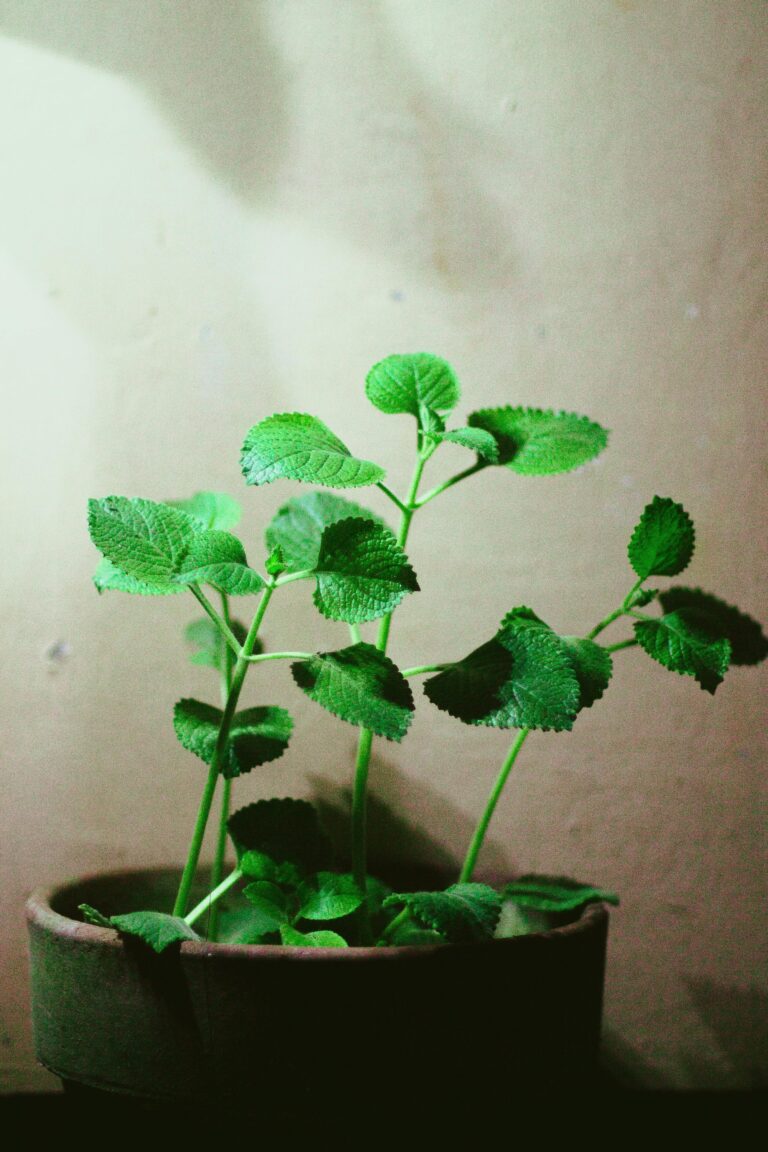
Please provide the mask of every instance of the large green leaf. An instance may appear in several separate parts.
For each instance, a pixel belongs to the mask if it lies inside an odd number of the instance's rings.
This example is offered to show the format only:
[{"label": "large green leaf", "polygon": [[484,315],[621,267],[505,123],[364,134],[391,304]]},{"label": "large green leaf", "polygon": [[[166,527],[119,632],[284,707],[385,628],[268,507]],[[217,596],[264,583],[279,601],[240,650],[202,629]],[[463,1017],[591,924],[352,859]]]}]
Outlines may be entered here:
[{"label": "large green leaf", "polygon": [[241,508],[238,502],[228,494],[204,491],[196,493],[189,499],[177,501],[168,501],[170,505],[179,508],[195,517],[205,529],[212,529],[228,531],[237,526],[241,518]]},{"label": "large green leaf", "polygon": [[[263,706],[238,711],[233,718],[227,747],[219,768],[224,777],[232,778],[247,772],[256,766],[275,760],[284,754],[290,739],[293,721],[285,709],[272,706]],[[220,709],[193,699],[182,699],[174,707],[174,729],[181,744],[209,765],[212,760],[223,714]]]},{"label": "large green leaf", "polygon": [[313,700],[325,709],[346,722],[366,728],[390,740],[399,741],[406,735],[414,710],[413,697],[407,681],[393,662],[372,645],[362,642],[338,651],[319,654],[308,660],[292,663],[291,668],[296,684]]},{"label": "large green leaf", "polygon": [[323,533],[315,571],[317,582],[314,601],[319,611],[328,618],[353,623],[360,623],[378,618],[392,611],[405,596],[419,588],[416,576],[404,552],[388,528],[365,519],[352,518],[339,521],[327,527]]},{"label": "large green leaf", "polygon": [[247,484],[260,485],[283,478],[327,486],[333,488],[348,488],[375,484],[384,477],[384,470],[374,463],[353,457],[346,446],[318,419],[310,415],[293,413],[272,416],[253,426],[248,433],[242,450],[241,467]]},{"label": "large green leaf", "polygon": [[383,520],[360,505],[330,492],[314,491],[292,499],[279,509],[266,531],[266,542],[269,549],[280,548],[286,570],[293,572],[315,568],[320,551],[321,542],[325,529],[341,520],[352,518],[366,519],[374,523],[383,525]]},{"label": "large green leaf", "polygon": [[466,427],[443,432],[432,433],[432,438],[440,442],[455,443],[475,453],[488,462],[494,464],[499,462],[499,451],[497,442],[494,436],[486,430],[479,427]]},{"label": "large green leaf", "polygon": [[289,798],[258,801],[238,810],[229,818],[228,827],[239,859],[247,852],[257,852],[269,857],[278,864],[288,863],[295,864],[305,871],[315,871],[327,868],[332,864],[332,847],[326,832],[321,826],[316,809],[307,801]]},{"label": "large green leaf", "polygon": [[405,906],[416,921],[424,927],[442,934],[450,943],[472,943],[492,938],[501,913],[501,897],[487,885],[475,883],[458,883],[441,892],[424,892],[393,894],[384,903],[386,907]]},{"label": "large green leaf", "polygon": [[679,609],[693,609],[700,618],[707,617],[708,630],[727,639],[731,645],[730,663],[734,665],[757,665],[768,656],[768,639],[757,621],[737,608],[698,588],[673,587],[659,593],[659,600],[665,613],[671,613]]},{"label": "large green leaf", "polygon": [[245,551],[241,542],[228,532],[217,530],[205,530],[195,537],[181,564],[181,568],[175,579],[185,585],[206,583],[230,595],[247,595],[259,593],[265,587],[262,577],[248,566]]},{"label": "large green leaf", "polygon": [[694,608],[681,608],[660,618],[636,621],[634,626],[636,638],[643,649],[655,660],[670,670],[694,677],[703,689],[713,695],[729,667],[731,646],[728,639],[723,638],[709,615]]},{"label": "large green leaf", "polygon": [[359,908],[363,903],[365,898],[352,875],[325,871],[318,873],[304,884],[301,890],[301,906],[298,915],[304,919],[320,921],[329,921],[345,917]]},{"label": "large green leaf", "polygon": [[615,893],[576,881],[568,877],[531,874],[527,874],[506,885],[502,896],[524,907],[534,908],[538,911],[560,913],[578,910],[592,902],[602,902],[618,905],[620,900]]},{"label": "large green leaf", "polygon": [[686,568],[693,554],[695,543],[695,532],[693,523],[682,505],[670,499],[655,496],[643,511],[640,521],[634,530],[628,548],[629,560],[637,576],[643,581],[651,576],[674,576]]},{"label": "large green leaf", "polygon": [[251,932],[259,937],[279,930],[290,919],[286,894],[276,884],[266,881],[257,881],[244,887],[243,894],[253,908],[253,918],[250,925]]},{"label": "large green leaf", "polygon": [[322,930],[305,933],[300,932],[289,925],[283,925],[280,929],[282,945],[296,947],[348,947],[347,941],[337,933],[329,930]]},{"label": "large green leaf", "polygon": [[602,697],[609,684],[613,670],[612,656],[604,648],[592,640],[573,636],[560,636],[560,641],[569,659],[578,681],[580,693],[579,710],[590,707],[593,703]]},{"label": "large green leaf", "polygon": [[94,585],[100,594],[106,591],[119,591],[127,593],[143,595],[173,595],[185,591],[184,586],[165,583],[147,584],[123,572],[106,557],[102,557],[92,577]]},{"label": "large green leaf", "polygon": [[138,937],[158,953],[165,951],[169,946],[186,941],[196,941],[201,938],[181,918],[154,911],[139,911],[110,917],[110,924],[121,933]]},{"label": "large green leaf", "polygon": [[123,573],[159,593],[166,593],[174,588],[173,580],[200,528],[199,522],[180,509],[147,500],[112,497],[89,500],[88,524],[92,541],[105,557]]},{"label": "large green leaf", "polygon": [[444,412],[452,410],[460,399],[460,388],[453,369],[445,360],[427,353],[392,355],[374,365],[366,379],[366,395],[375,406],[387,414],[409,413],[419,419],[421,406],[429,411]]},{"label": "large green leaf", "polygon": [[608,434],[604,428],[585,417],[572,413],[534,408],[505,406],[480,410],[471,414],[468,421],[471,427],[483,429],[493,435],[498,447],[498,463],[518,473],[529,475],[546,475],[570,471],[596,457],[606,446]]}]

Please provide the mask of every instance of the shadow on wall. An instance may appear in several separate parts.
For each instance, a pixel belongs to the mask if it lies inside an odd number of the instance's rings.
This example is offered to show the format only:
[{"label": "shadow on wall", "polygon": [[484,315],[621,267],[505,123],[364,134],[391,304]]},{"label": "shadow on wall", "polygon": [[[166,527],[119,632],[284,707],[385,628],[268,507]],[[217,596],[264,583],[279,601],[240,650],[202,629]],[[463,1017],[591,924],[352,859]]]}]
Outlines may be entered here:
[{"label": "shadow on wall", "polygon": [[68,4],[54,9],[48,0],[28,0],[0,14],[0,30],[7,35],[125,77],[148,93],[203,164],[211,169],[239,195],[254,199],[270,182],[280,161],[285,133],[285,80],[279,57],[270,44],[261,7],[250,0],[198,0],[193,4],[158,3],[154,0],[102,0],[76,12]]}]

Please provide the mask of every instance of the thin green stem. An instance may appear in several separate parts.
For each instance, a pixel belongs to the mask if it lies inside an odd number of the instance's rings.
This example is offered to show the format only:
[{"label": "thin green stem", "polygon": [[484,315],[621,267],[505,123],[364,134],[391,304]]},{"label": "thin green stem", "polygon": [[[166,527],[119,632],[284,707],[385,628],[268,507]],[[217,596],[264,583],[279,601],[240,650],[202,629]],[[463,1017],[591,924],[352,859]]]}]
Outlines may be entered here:
[{"label": "thin green stem", "polygon": [[[223,776],[221,783],[221,790],[219,824],[210,882],[212,889],[216,889],[222,880],[227,846],[228,824],[231,802],[232,780]],[[221,669],[220,688],[222,707],[224,707],[231,688],[233,669],[233,654],[230,648],[226,647],[223,654],[223,665]],[[217,937],[218,915],[218,905],[213,905],[209,918],[207,929],[208,940],[215,941]],[[221,592],[222,618],[231,630],[228,596]]]},{"label": "thin green stem", "polygon": [[390,922],[383,931],[382,938],[382,944],[393,934],[393,932],[410,918],[410,910],[405,906]]},{"label": "thin green stem", "polygon": [[273,660],[285,659],[306,660],[311,659],[314,654],[300,651],[283,651],[257,654],[247,657],[248,662],[252,664],[261,663]]},{"label": "thin green stem", "polygon": [[360,628],[358,624],[353,623],[349,625],[349,632],[351,641],[353,645],[361,643],[362,639]]},{"label": "thin green stem", "polygon": [[415,502],[415,508],[420,508],[451,487],[463,480],[477,473],[487,467],[488,463],[483,460],[479,459],[476,463],[436,486],[423,495],[419,500]]},{"label": "thin green stem", "polygon": [[221,762],[226,750],[231,726],[243,684],[249,665],[248,658],[252,653],[265,612],[275,589],[275,581],[266,584],[254,617],[233,671],[231,685],[220,724],[206,782],[200,804],[187,859],[173,910],[175,916],[184,916],[188,904],[190,891],[196,871],[215,790]]},{"label": "thin green stem", "polygon": [[212,915],[215,910],[216,902],[243,877],[241,870],[237,868],[222,881],[199,903],[184,918],[184,922],[191,926],[210,909]]},{"label": "thin green stem", "polygon": [[188,587],[204,610],[217,627],[229,647],[237,657],[241,654],[240,644],[226,621],[216,610],[207,598],[198,585],[193,584]]},{"label": "thin green stem", "polygon": [[382,482],[378,482],[376,486],[399,508],[401,512],[407,512],[407,507],[400,499],[389,487]]},{"label": "thin green stem", "polygon": [[429,673],[442,671],[452,666],[450,663],[445,663],[441,664],[436,664],[416,666],[402,670],[401,673],[406,678]]},{"label": "thin green stem", "polygon": [[277,578],[274,582],[273,587],[280,587],[291,582],[311,578],[317,574],[312,570],[302,570],[297,572],[285,574]]},{"label": "thin green stem", "polygon": [[475,830],[463,865],[459,877],[459,883],[469,882],[473,875],[479,853],[489,825],[510,772],[523,745],[530,731],[530,728],[522,728],[513,743],[503,763],[482,816]]},{"label": "thin green stem", "polygon": [[622,606],[611,613],[607,616],[590,631],[586,634],[586,639],[593,639],[598,635],[613,622],[621,617],[625,614],[625,608]]},{"label": "thin green stem", "polygon": [[605,648],[608,653],[612,653],[634,646],[638,646],[638,640],[633,637],[622,642],[616,643]]}]

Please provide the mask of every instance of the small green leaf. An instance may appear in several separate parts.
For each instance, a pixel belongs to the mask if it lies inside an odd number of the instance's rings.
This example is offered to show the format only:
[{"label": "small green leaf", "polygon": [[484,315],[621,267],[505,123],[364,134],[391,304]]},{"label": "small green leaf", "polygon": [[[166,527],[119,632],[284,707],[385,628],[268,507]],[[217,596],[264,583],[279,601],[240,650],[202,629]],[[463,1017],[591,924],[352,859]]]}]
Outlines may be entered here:
[{"label": "small green leaf", "polygon": [[579,684],[570,659],[558,637],[528,609],[518,609],[506,616],[496,637],[427,681],[424,686],[425,693],[436,706],[468,724],[493,726],[502,728],[525,727],[547,730],[570,730],[579,707],[580,693]]},{"label": "small green leaf", "polygon": [[504,898],[513,900],[515,903],[541,911],[559,913],[577,910],[592,902],[603,902],[615,905],[619,905],[619,898],[615,893],[582,883],[568,877],[527,874],[506,885],[503,894]]},{"label": "small green leaf", "polygon": [[486,430],[478,427],[467,427],[453,430],[440,434],[433,434],[433,438],[437,441],[455,443],[472,451],[485,460],[494,464],[499,462],[499,450],[497,442],[493,435]]},{"label": "small green leaf", "polygon": [[250,884],[244,889],[243,894],[253,907],[254,915],[250,928],[252,933],[259,936],[280,930],[289,918],[286,896],[278,886],[270,882],[264,881],[257,881]]},{"label": "small green leaf", "polygon": [[277,864],[293,863],[305,871],[315,871],[329,867],[332,861],[332,850],[330,840],[321,825],[315,808],[308,801],[287,798],[257,801],[239,810],[230,817],[228,827],[239,858],[242,859],[245,852],[254,851],[269,857]]},{"label": "small green leaf", "polygon": [[607,446],[608,433],[603,427],[585,417],[572,413],[534,408],[505,406],[480,410],[469,415],[469,426],[490,432],[498,447],[498,463],[518,473],[528,475],[547,475],[570,471],[593,459]]},{"label": "small green leaf", "polygon": [[182,563],[181,568],[175,579],[185,585],[206,583],[229,595],[249,595],[259,593],[264,587],[264,581],[258,573],[248,567],[245,553],[242,543],[230,533],[217,530],[207,530],[200,533],[193,541]]},{"label": "small green leaf", "polygon": [[181,918],[154,911],[140,911],[132,913],[110,917],[110,924],[121,933],[140,938],[156,952],[161,953],[174,944],[189,940],[196,941],[201,939],[195,931]]},{"label": "small green leaf", "polygon": [[113,928],[111,919],[105,916],[92,906],[86,903],[80,903],[77,908],[82,912],[85,921],[95,926],[107,928]]},{"label": "small green leaf", "polygon": [[388,528],[364,519],[353,518],[336,522],[324,530],[315,570],[317,584],[314,599],[316,607],[327,618],[353,623],[363,623],[390,613],[409,593],[419,590],[416,576],[404,552]]},{"label": "small green leaf", "polygon": [[664,613],[671,613],[679,609],[691,609],[707,618],[707,626],[711,632],[727,639],[731,645],[730,663],[734,665],[757,665],[768,656],[768,639],[757,621],[737,608],[698,588],[672,587],[658,594]]},{"label": "small green leaf", "polygon": [[247,484],[260,485],[280,479],[289,479],[337,488],[359,487],[376,483],[385,475],[384,470],[374,463],[353,457],[346,446],[318,419],[310,415],[293,413],[272,416],[253,426],[248,433],[242,450],[241,467]]},{"label": "small green leaf", "polygon": [[226,493],[206,492],[197,492],[189,499],[177,501],[168,501],[169,505],[179,508],[193,516],[200,522],[203,528],[228,531],[237,526],[241,518],[241,508],[238,502]]},{"label": "small green leaf", "polygon": [[314,491],[292,499],[279,509],[266,531],[266,543],[269,548],[281,547],[287,570],[291,572],[302,571],[315,568],[320,551],[321,542],[325,529],[341,520],[352,518],[364,519],[385,526],[380,518],[360,505],[333,493]]},{"label": "small green leaf", "polygon": [[[207,616],[190,623],[185,630],[185,639],[189,644],[194,646],[197,650],[190,658],[191,663],[216,669],[222,671],[224,667],[225,655],[228,649],[226,642],[216,624]],[[238,620],[230,620],[229,627],[241,645],[246,637],[246,629]],[[253,652],[258,655],[262,650],[261,641],[257,641]]]},{"label": "small green leaf", "polygon": [[425,892],[394,894],[385,901],[385,907],[406,906],[412,917],[424,927],[443,934],[450,943],[462,943],[477,942],[492,938],[501,912],[501,897],[487,885],[475,883],[458,883],[441,892]]},{"label": "small green leaf", "polygon": [[610,653],[592,640],[571,636],[563,636],[559,638],[569,659],[579,685],[580,695],[579,706],[580,710],[589,707],[603,695],[609,684],[612,675],[613,665]]},{"label": "small green leaf", "polygon": [[[237,712],[233,718],[227,748],[221,760],[220,771],[225,778],[232,778],[247,772],[256,766],[275,760],[283,755],[289,743],[293,723],[289,713],[284,709],[272,706],[261,706]],[[220,709],[193,699],[182,699],[174,707],[174,729],[181,744],[209,765],[212,761],[223,714]]]},{"label": "small green leaf", "polygon": [[267,571],[270,576],[278,576],[287,570],[287,565],[282,547],[277,544],[270,552],[266,560],[265,565]]},{"label": "small green leaf", "polygon": [[665,667],[680,674],[694,676],[702,688],[711,694],[715,692],[729,666],[731,646],[729,640],[720,636],[709,615],[694,608],[681,608],[660,618],[637,621],[634,626],[635,635],[640,645],[652,658]]},{"label": "small green leaf", "polygon": [[391,946],[420,946],[442,944],[448,943],[445,937],[442,933],[429,928],[424,928],[413,920],[409,919],[397,926],[387,938],[386,943]]},{"label": "small green leaf", "polygon": [[130,499],[122,497],[109,497],[102,499],[89,501],[88,521],[91,538],[96,547],[122,572],[161,594],[165,594],[200,528],[198,521],[179,509],[142,499]]},{"label": "small green leaf", "polygon": [[183,587],[170,583],[159,582],[154,584],[147,584],[123,572],[107,558],[103,557],[97,566],[92,578],[99,595],[105,591],[119,591],[127,593],[143,595],[173,595],[184,591]]},{"label": "small green leaf", "polygon": [[674,576],[686,568],[693,554],[695,541],[694,525],[682,505],[669,499],[655,496],[643,511],[641,518],[632,535],[628,549],[630,564],[641,581],[655,575]]},{"label": "small green leaf", "polygon": [[417,353],[404,355],[391,355],[373,366],[366,379],[366,395],[373,405],[388,414],[410,413],[419,419],[421,406],[432,412],[450,412],[460,400],[460,386],[452,368],[445,360],[427,353]]},{"label": "small green leaf", "polygon": [[292,674],[299,688],[322,707],[346,722],[370,729],[377,734],[398,742],[406,735],[414,711],[413,696],[407,681],[393,662],[370,644],[362,642],[336,652],[324,653],[291,665]]},{"label": "small green leaf", "polygon": [[301,893],[302,904],[299,913],[300,918],[312,920],[327,921],[343,918],[358,909],[364,903],[364,897],[352,875],[329,872],[320,872],[303,886]]},{"label": "small green leaf", "polygon": [[288,925],[282,925],[280,929],[282,944],[286,946],[299,947],[348,947],[347,941],[336,932],[325,930],[303,933]]}]

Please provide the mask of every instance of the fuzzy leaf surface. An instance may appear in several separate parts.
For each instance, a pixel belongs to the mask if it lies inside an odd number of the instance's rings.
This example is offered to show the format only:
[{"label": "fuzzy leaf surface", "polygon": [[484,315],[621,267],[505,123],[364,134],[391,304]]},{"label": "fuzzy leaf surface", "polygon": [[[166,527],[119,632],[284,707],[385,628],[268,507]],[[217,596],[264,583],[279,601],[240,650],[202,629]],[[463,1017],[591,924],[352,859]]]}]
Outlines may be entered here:
[{"label": "fuzzy leaf surface", "polygon": [[303,692],[327,711],[351,724],[371,729],[376,734],[395,741],[401,741],[408,729],[414,709],[413,697],[409,684],[392,661],[368,643],[362,642],[335,652],[317,654],[309,660],[293,662],[291,668],[294,679]]},{"label": "fuzzy leaf surface", "polygon": [[303,886],[301,893],[302,902],[299,914],[301,918],[312,920],[327,921],[338,919],[348,915],[353,912],[363,904],[365,898],[358,887],[352,875],[329,872],[320,872]]},{"label": "fuzzy leaf surface", "polygon": [[455,443],[475,453],[490,463],[499,463],[499,449],[495,437],[488,431],[479,427],[466,427],[432,435],[436,441]]},{"label": "fuzzy leaf surface", "polygon": [[179,508],[196,518],[201,524],[204,529],[210,529],[228,531],[237,526],[241,518],[241,508],[238,502],[226,493],[221,493],[204,491],[196,493],[189,499],[168,502],[171,506]]},{"label": "fuzzy leaf surface", "polygon": [[757,665],[768,656],[768,639],[757,620],[713,595],[696,588],[673,587],[659,593],[659,600],[665,613],[671,613],[680,609],[689,609],[707,618],[708,627],[712,632],[726,638],[731,644],[731,665]]},{"label": "fuzzy leaf surface", "polygon": [[289,919],[286,896],[278,886],[268,881],[256,881],[244,887],[243,894],[252,906],[253,912],[253,918],[250,925],[250,931],[257,936],[265,935],[279,930]]},{"label": "fuzzy leaf surface", "polygon": [[573,413],[535,408],[506,406],[479,410],[469,416],[469,425],[490,432],[496,441],[498,450],[498,463],[518,473],[528,475],[548,475],[570,471],[593,459],[607,446],[608,433],[603,427],[587,418]]},{"label": "fuzzy leaf surface", "polygon": [[326,528],[322,537],[315,572],[317,584],[313,599],[318,610],[329,619],[360,623],[376,619],[390,612],[410,593],[419,590],[416,576],[404,552],[388,528],[364,519],[353,518],[339,521]]},{"label": "fuzzy leaf surface", "polygon": [[636,621],[634,627],[636,637],[640,645],[652,658],[665,667],[680,674],[694,676],[701,688],[713,695],[729,667],[731,646],[729,640],[721,636],[708,615],[692,608],[681,608],[658,619]]},{"label": "fuzzy leaf surface", "polygon": [[409,413],[419,419],[421,407],[433,412],[449,412],[456,406],[460,397],[460,387],[453,369],[445,360],[428,353],[392,355],[374,365],[366,377],[366,394],[371,403],[384,413],[391,414]]},{"label": "fuzzy leaf surface", "polygon": [[179,572],[175,579],[183,585],[208,583],[219,591],[232,595],[249,595],[259,593],[264,587],[264,581],[258,573],[248,567],[243,545],[236,537],[227,532],[218,530],[203,530],[193,541],[183,561]]},{"label": "fuzzy leaf surface", "polygon": [[260,485],[280,479],[289,479],[336,488],[358,487],[376,483],[384,477],[384,470],[374,463],[353,457],[347,448],[322,421],[308,414],[291,413],[274,415],[253,426],[248,433],[241,453],[241,467],[247,484]]},{"label": "fuzzy leaf surface", "polygon": [[262,853],[278,864],[291,863],[306,871],[315,871],[327,868],[331,865],[333,856],[330,840],[321,825],[316,809],[308,801],[287,798],[258,801],[238,810],[229,818],[228,829],[240,860],[247,851]]},{"label": "fuzzy leaf surface", "polygon": [[195,519],[179,509],[140,498],[108,497],[89,501],[88,522],[92,541],[105,557],[122,572],[161,593],[165,593],[182,564],[183,560],[200,528]]},{"label": "fuzzy leaf surface", "polygon": [[172,595],[184,592],[184,588],[178,584],[161,582],[148,584],[128,575],[106,558],[102,557],[96,569],[92,578],[95,587],[100,594],[106,591],[116,591],[147,596]]},{"label": "fuzzy leaf surface", "polygon": [[640,521],[634,530],[628,548],[630,564],[639,578],[643,580],[655,575],[673,576],[684,570],[690,562],[695,547],[695,532],[693,522],[682,505],[668,498],[655,496],[643,511]]},{"label": "fuzzy leaf surface", "polygon": [[492,938],[501,912],[501,897],[487,885],[475,883],[458,883],[441,892],[425,892],[394,894],[385,901],[385,907],[406,906],[412,917],[427,929],[440,933],[451,943],[470,943]]},{"label": "fuzzy leaf surface", "polygon": [[110,917],[110,924],[121,933],[138,937],[151,947],[157,953],[161,953],[174,944],[190,940],[200,940],[198,934],[180,918],[155,911],[139,911]]},{"label": "fuzzy leaf surface", "polygon": [[300,947],[348,947],[347,941],[337,933],[329,930],[322,930],[305,933],[299,931],[289,925],[283,925],[280,930],[282,944],[287,946]]},{"label": "fuzzy leaf surface", "polygon": [[[284,754],[290,739],[293,723],[289,713],[284,709],[272,706],[262,706],[242,710],[233,717],[227,748],[221,760],[220,771],[225,778],[233,778],[249,771],[254,767],[275,760]],[[199,701],[187,698],[178,702],[174,709],[174,728],[178,739],[183,746],[208,764],[212,762],[223,714],[220,709]]]},{"label": "fuzzy leaf surface", "polygon": [[613,670],[613,663],[611,654],[593,640],[572,636],[560,636],[560,641],[563,646],[578,681],[580,694],[579,709],[588,708],[602,697],[610,682]]},{"label": "fuzzy leaf surface", "polygon": [[615,893],[582,883],[568,877],[527,874],[505,886],[503,896],[523,906],[546,912],[564,912],[577,910],[592,902],[603,902],[615,905],[619,905],[619,898]]},{"label": "fuzzy leaf surface", "polygon": [[266,545],[271,548],[281,547],[286,569],[291,572],[307,570],[315,567],[320,551],[321,542],[325,529],[341,520],[352,518],[364,519],[385,527],[382,519],[360,505],[333,493],[320,491],[310,493],[294,498],[281,507],[266,530]]}]

